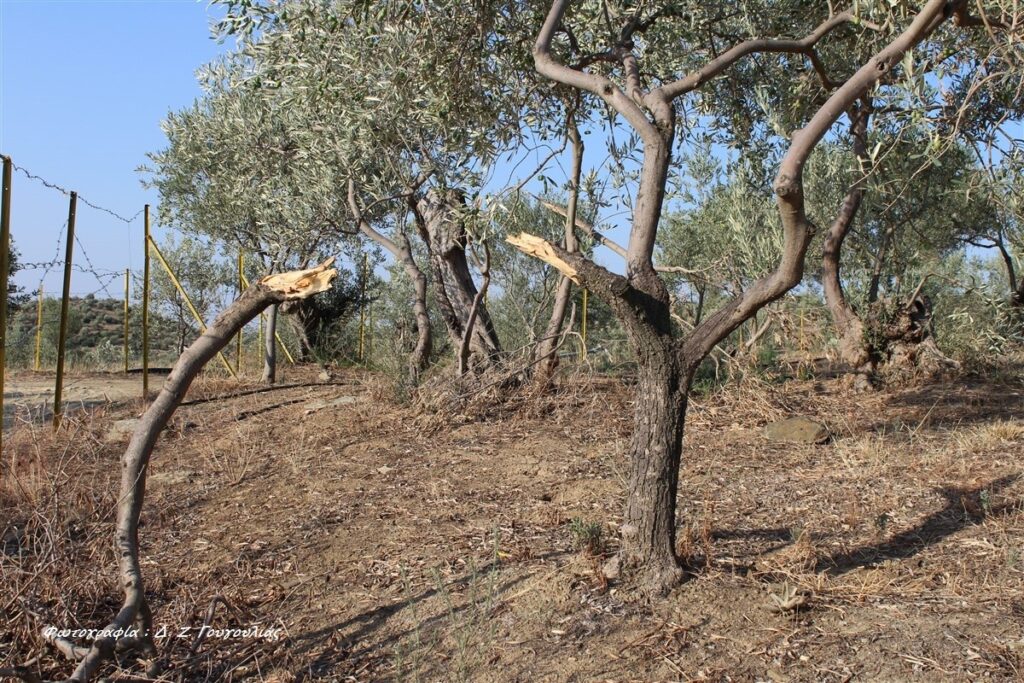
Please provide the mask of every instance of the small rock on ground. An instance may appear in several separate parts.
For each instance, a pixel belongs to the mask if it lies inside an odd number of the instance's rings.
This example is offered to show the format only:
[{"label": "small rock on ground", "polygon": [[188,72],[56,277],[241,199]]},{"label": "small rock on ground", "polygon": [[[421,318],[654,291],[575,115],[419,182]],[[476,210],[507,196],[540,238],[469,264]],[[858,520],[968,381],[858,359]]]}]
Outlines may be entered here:
[{"label": "small rock on ground", "polygon": [[105,436],[105,441],[110,442],[115,442],[130,437],[139,422],[139,418],[118,419],[112,423]]},{"label": "small rock on ground", "polygon": [[824,424],[806,417],[792,417],[787,419],[768,424],[766,428],[766,436],[772,441],[795,443],[820,444],[828,441],[830,437],[830,432]]}]

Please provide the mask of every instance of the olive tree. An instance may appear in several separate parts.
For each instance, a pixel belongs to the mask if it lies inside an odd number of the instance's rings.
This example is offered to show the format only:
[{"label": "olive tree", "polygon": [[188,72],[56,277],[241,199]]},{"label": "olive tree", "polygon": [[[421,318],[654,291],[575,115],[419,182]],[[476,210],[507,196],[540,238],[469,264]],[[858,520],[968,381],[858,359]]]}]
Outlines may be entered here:
[{"label": "olive tree", "polygon": [[[907,64],[929,67],[918,61],[915,48],[946,33],[946,24],[1002,26],[1006,18],[971,17],[968,3],[931,0],[913,11],[887,3],[857,3],[847,11],[833,11],[830,4],[794,1],[730,2],[713,5],[669,2],[609,3],[554,0],[535,41],[534,54],[537,70],[555,82],[596,96],[637,134],[642,143],[642,161],[625,258],[625,275],[615,274],[587,258],[525,233],[513,240],[524,251],[547,261],[610,303],[626,331],[638,361],[634,432],[629,447],[630,462],[619,563],[621,572],[636,573],[642,585],[654,592],[668,590],[684,575],[675,551],[676,500],[688,391],[695,369],[713,347],[762,307],[782,296],[802,279],[805,253],[816,230],[806,210],[803,170],[815,148],[847,113],[875,88],[899,88]],[[806,115],[798,126],[785,132],[787,143],[773,184],[784,242],[775,268],[750,284],[684,335],[672,327],[669,292],[653,261],[679,121],[680,106],[693,98],[709,112],[725,116],[729,103],[720,77],[732,71],[742,73],[745,61],[767,62],[769,54],[777,64],[809,63],[821,84],[818,96],[805,97]],[[871,46],[867,60],[826,65],[818,50],[831,39]],[[805,84],[802,78],[784,78],[755,84],[781,102]]]},{"label": "olive tree", "polygon": [[[399,261],[413,286],[418,343],[409,361],[414,376],[426,366],[433,343],[427,306],[428,274],[453,350],[468,338],[474,362],[484,366],[502,351],[485,302],[479,299],[468,249],[472,242],[482,240],[479,193],[485,169],[504,150],[521,138],[520,114],[529,95],[529,79],[522,78],[529,55],[515,39],[515,30],[533,15],[511,4],[494,1],[470,6],[449,0],[424,3],[416,9],[398,0],[370,4],[355,0],[338,0],[323,3],[226,0],[221,31],[241,37],[241,50],[255,67],[237,86],[267,90],[302,122],[301,157],[327,175],[345,202],[345,219]],[[418,263],[410,240],[419,238],[425,246],[427,264]],[[403,220],[402,209],[414,219]]]},{"label": "olive tree", "polygon": [[[233,250],[239,249],[256,258],[264,275],[288,267],[305,267],[312,261],[336,250],[345,231],[338,221],[340,199],[329,176],[306,172],[307,160],[301,156],[302,136],[313,134],[295,123],[299,116],[280,101],[254,90],[235,87],[233,83],[253,75],[253,63],[239,55],[231,55],[207,67],[203,77],[204,96],[189,108],[170,114],[163,125],[168,147],[150,155],[149,184],[160,192],[160,218],[165,224],[191,234],[207,237]],[[269,307],[264,381],[274,382],[274,351],[277,305]]]}]

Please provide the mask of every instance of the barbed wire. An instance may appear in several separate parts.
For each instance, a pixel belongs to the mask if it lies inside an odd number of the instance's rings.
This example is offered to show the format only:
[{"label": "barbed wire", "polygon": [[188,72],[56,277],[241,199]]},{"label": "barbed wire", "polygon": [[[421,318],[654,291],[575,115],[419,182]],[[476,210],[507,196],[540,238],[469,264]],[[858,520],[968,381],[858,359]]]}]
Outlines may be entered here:
[{"label": "barbed wire", "polygon": [[[106,288],[106,284],[100,278],[100,276],[89,258],[84,246],[76,234],[75,237],[75,241],[79,248],[88,266],[88,270],[97,280],[101,284],[101,288],[110,298],[114,298]],[[72,264],[72,268],[74,268],[74,264]],[[107,271],[112,273],[115,271]]]},{"label": "barbed wire", "polygon": [[[83,273],[92,274],[96,276],[110,277],[123,275],[123,271],[108,269],[89,268],[73,263],[72,270]],[[63,266],[64,260],[55,260],[57,261],[19,264],[17,270],[28,270],[51,269],[55,266]]]},{"label": "barbed wire", "polygon": [[[45,269],[39,280],[39,284],[41,287],[46,277],[55,265],[59,264],[63,265],[63,261],[60,257],[62,242],[67,228],[68,222],[65,220],[58,234],[56,250],[53,259],[47,264],[45,264]],[[23,264],[19,266],[23,269],[28,269],[28,264]]]},{"label": "barbed wire", "polygon": [[[99,211],[106,213],[118,220],[129,225],[139,218],[145,209],[141,209],[129,218],[111,209],[95,204],[84,197],[79,193],[77,197],[79,201],[93,209]],[[39,182],[48,188],[59,192],[66,196],[70,195],[72,191],[48,180],[40,176],[17,164],[12,162],[12,167],[23,174],[28,178]]]}]

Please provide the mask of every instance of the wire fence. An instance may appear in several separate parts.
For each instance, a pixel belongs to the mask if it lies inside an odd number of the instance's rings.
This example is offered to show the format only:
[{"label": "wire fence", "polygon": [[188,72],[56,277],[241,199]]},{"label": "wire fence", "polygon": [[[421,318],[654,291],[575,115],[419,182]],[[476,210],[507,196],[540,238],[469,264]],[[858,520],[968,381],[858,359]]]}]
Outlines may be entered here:
[{"label": "wire fence", "polygon": [[[0,277],[9,286],[0,308],[0,414],[3,410],[4,375],[7,367],[54,373],[54,426],[60,426],[64,372],[67,365],[102,371],[139,372],[142,380],[141,397],[148,398],[151,352],[155,362],[170,365],[190,339],[205,330],[205,322],[175,271],[175,266],[163,255],[152,236],[148,204],[130,216],[83,197],[79,193],[14,163],[9,156],[0,155],[3,161],[2,224],[0,228]],[[66,198],[68,217],[56,231],[55,249],[50,259],[12,263],[11,235],[18,235],[18,226],[11,226],[11,206],[15,173]],[[127,226],[128,260],[126,269],[99,268],[84,241],[75,231],[79,207],[87,207]],[[259,368],[262,364],[262,320],[256,333],[240,333],[232,358],[220,353],[222,369],[235,378],[242,372],[244,355],[250,356],[249,369]],[[170,279],[182,302],[177,315],[151,315],[152,277],[157,272]],[[144,246],[144,269],[141,277],[131,271],[132,233],[139,230]],[[12,265],[24,283],[27,275],[38,282],[33,292],[9,287]],[[45,291],[46,278],[57,272],[63,273],[61,291]],[[244,354],[243,338],[257,341],[258,350]],[[91,281],[87,288],[71,286],[84,275]],[[278,335],[286,359],[294,358]],[[141,280],[141,287],[132,285],[135,280]],[[151,255],[157,263],[151,269]]]}]

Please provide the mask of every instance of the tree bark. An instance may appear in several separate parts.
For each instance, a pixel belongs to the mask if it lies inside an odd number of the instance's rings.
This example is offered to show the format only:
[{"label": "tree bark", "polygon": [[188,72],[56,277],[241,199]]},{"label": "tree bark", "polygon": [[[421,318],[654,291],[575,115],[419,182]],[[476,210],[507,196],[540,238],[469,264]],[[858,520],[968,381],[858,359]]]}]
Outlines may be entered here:
[{"label": "tree bark", "polygon": [[868,122],[871,112],[871,104],[865,100],[860,106],[851,111],[851,133],[853,140],[853,151],[859,167],[837,214],[824,238],[822,260],[822,281],[826,302],[832,316],[838,339],[841,359],[856,373],[871,373],[872,354],[865,339],[863,322],[845,296],[840,277],[842,246],[851,229],[865,194],[870,161],[867,145]]},{"label": "tree bark", "polygon": [[432,328],[427,305],[427,279],[415,260],[408,236],[403,231],[399,242],[389,239],[373,228],[365,218],[356,198],[354,182],[349,181],[348,196],[350,208],[362,233],[389,251],[402,265],[414,288],[413,308],[417,329],[417,343],[408,360],[409,381],[413,385],[417,384],[421,374],[428,367],[433,347]]},{"label": "tree bark", "polygon": [[683,366],[673,344],[651,338],[648,346],[657,353],[648,353],[639,367],[635,393],[634,428],[629,447],[630,465],[621,542],[620,560],[622,571],[640,574],[645,589],[653,593],[661,593],[675,585],[682,579],[683,571],[676,553],[676,520],[677,494],[690,374]]},{"label": "tree bark", "polygon": [[276,334],[278,306],[276,304],[270,306],[266,316],[266,328],[264,338],[264,365],[262,378],[262,382],[271,385],[276,384],[276,371],[277,367],[276,356]]},{"label": "tree bark", "polygon": [[156,398],[143,415],[134,431],[121,461],[122,475],[115,534],[115,544],[124,596],[122,607],[112,621],[103,631],[105,635],[95,640],[68,681],[84,682],[92,678],[104,661],[112,658],[118,639],[113,634],[133,627],[139,630],[141,640],[152,648],[151,615],[145,598],[139,553],[138,532],[150,457],[158,437],[185,396],[192,382],[206,364],[224,348],[245,325],[269,305],[306,297],[327,290],[338,272],[331,268],[333,257],[317,268],[265,277],[242,293],[179,358]]},{"label": "tree bark", "polygon": [[[536,372],[536,378],[539,384],[546,386],[551,382],[558,365],[557,347],[565,316],[572,293],[572,280],[562,275],[557,288],[550,319],[537,348],[537,356],[540,360]],[[564,248],[571,253],[576,251],[575,227],[577,214],[584,148],[584,144],[573,114],[570,112],[567,122],[568,136],[573,145],[573,158],[571,174],[571,185],[566,214]]]},{"label": "tree bark", "polygon": [[[418,227],[430,253],[437,302],[446,326],[453,349],[458,353],[478,291],[471,274],[466,255],[468,238],[462,219],[457,215],[461,198],[456,191],[444,193],[433,189],[415,201],[414,209]],[[481,301],[470,340],[471,365],[481,368],[491,365],[501,352],[501,347],[485,302]]]}]

